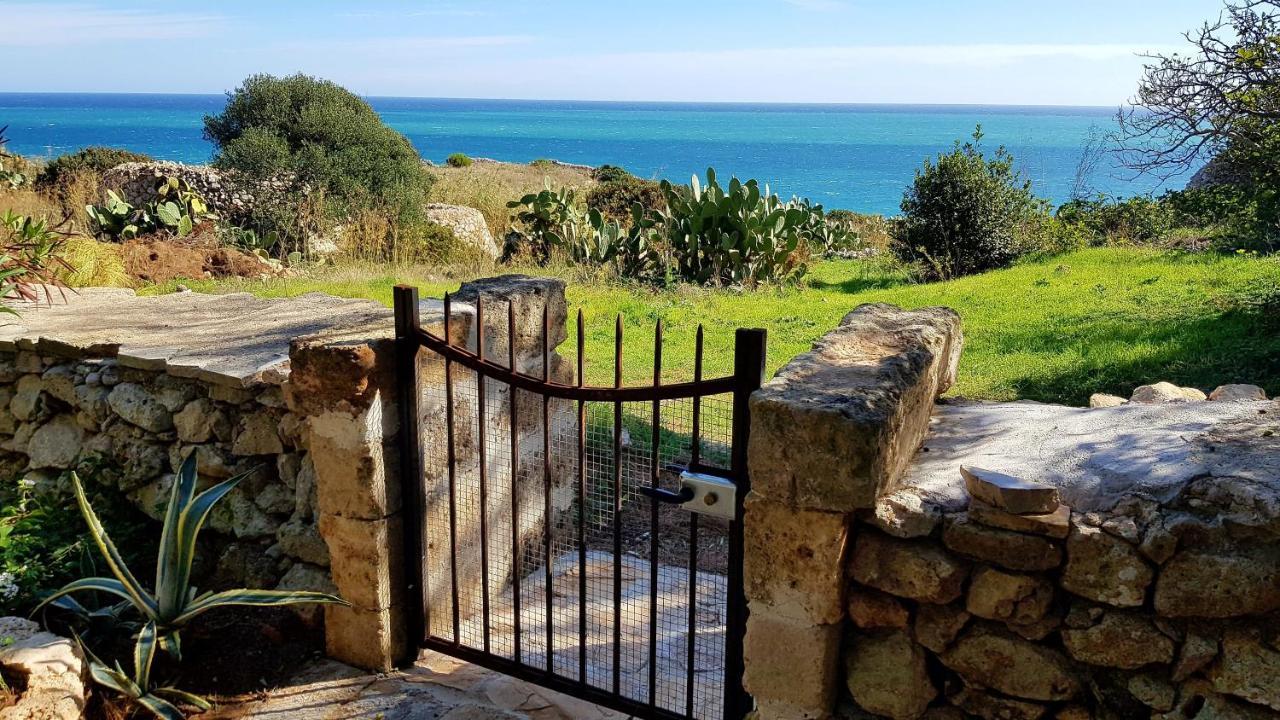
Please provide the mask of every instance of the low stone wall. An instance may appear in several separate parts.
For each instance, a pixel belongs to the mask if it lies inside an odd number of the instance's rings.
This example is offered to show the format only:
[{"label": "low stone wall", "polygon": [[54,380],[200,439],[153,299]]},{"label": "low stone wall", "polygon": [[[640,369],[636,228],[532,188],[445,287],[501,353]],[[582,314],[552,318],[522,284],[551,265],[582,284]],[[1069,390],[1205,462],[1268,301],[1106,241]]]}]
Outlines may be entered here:
[{"label": "low stone wall", "polygon": [[103,174],[102,183],[104,187],[117,191],[125,201],[137,207],[153,199],[156,182],[163,177],[176,177],[186,182],[205,199],[212,213],[233,221],[246,217],[252,211],[257,194],[273,191],[277,193],[285,192],[289,186],[285,181],[278,181],[265,184],[258,192],[250,193],[235,184],[221,171],[211,166],[162,161],[125,163],[109,169]]},{"label": "low stone wall", "polygon": [[[864,305],[808,353],[796,359],[754,397],[751,448],[753,490],[747,504],[747,591],[750,602],[746,681],[763,718],[887,717],[892,718],[1280,718],[1280,403],[1260,401],[1183,403],[1084,409],[1027,403],[934,405],[956,370],[961,329],[953,313],[941,310],[907,311]],[[970,498],[960,466],[995,470],[1039,483],[1057,493],[1053,510],[1028,516]]]}]

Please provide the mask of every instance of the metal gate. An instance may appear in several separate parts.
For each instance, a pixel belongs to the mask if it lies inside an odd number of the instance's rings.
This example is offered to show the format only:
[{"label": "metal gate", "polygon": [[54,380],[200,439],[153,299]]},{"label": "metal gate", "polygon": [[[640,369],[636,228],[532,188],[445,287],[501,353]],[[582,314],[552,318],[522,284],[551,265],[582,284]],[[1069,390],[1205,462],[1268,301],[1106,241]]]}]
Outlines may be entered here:
[{"label": "metal gate", "polygon": [[[733,376],[703,378],[703,329],[697,328],[692,379],[667,385],[662,383],[663,326],[654,329],[652,385],[623,387],[623,327],[620,315],[615,328],[612,387],[586,385],[583,315],[576,314],[576,368],[553,351],[555,340],[544,301],[539,339],[517,333],[515,301],[476,299],[474,310],[475,352],[453,339],[456,308],[446,294],[442,337],[422,329],[416,288],[398,286],[395,297],[407,567],[406,595],[412,635],[426,647],[640,718],[740,720],[751,707],[742,685],[746,601],[743,590],[742,504],[749,487],[746,458],[749,395],[761,385],[765,353],[764,330],[736,330]],[[539,362],[522,362],[516,349],[523,344],[538,352]],[[505,337],[485,331],[506,324]]]}]

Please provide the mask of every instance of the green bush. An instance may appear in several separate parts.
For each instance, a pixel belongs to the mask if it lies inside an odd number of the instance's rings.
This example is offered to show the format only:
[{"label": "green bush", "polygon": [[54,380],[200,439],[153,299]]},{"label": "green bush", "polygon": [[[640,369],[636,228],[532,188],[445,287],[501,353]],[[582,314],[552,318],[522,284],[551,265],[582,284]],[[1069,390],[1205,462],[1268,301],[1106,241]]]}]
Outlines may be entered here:
[{"label": "green bush", "polygon": [[585,196],[586,207],[600,212],[605,218],[624,224],[629,224],[632,216],[632,206],[638,203],[645,211],[660,210],[665,207],[665,199],[659,183],[627,175],[619,179],[604,181],[592,187]]},{"label": "green bush", "polygon": [[930,279],[944,279],[981,272],[1009,265],[1019,254],[1028,250],[1019,240],[1019,228],[1037,216],[1047,214],[1046,203],[1033,195],[1030,184],[1014,166],[1014,158],[1001,146],[989,160],[980,149],[982,134],[979,126],[970,143],[957,142],[953,152],[938,155],[936,161],[926,160],[901,203],[903,215],[895,230],[893,250],[900,259],[919,265],[923,274]]},{"label": "green bush", "polygon": [[446,164],[451,167],[460,168],[471,166],[473,164],[473,160],[466,154],[458,152],[449,155],[446,159]]},{"label": "green bush", "polygon": [[629,180],[636,177],[623,168],[618,166],[606,164],[595,168],[592,172],[592,178],[601,183],[605,183]]},{"label": "green bush", "polygon": [[[431,179],[409,139],[384,124],[367,102],[334,83],[299,74],[281,78],[264,74],[251,76],[230,95],[222,113],[204,118],[204,136],[218,146],[214,161],[216,167],[238,171],[249,180],[290,177],[324,198],[324,207],[331,220],[341,220],[360,210],[376,210],[399,222],[418,220]],[[291,217],[274,220],[279,225],[291,225]],[[280,226],[282,233],[294,229]]]},{"label": "green bush", "polygon": [[507,207],[515,211],[514,219],[518,227],[508,239],[504,254],[508,256],[521,251],[530,251],[538,260],[546,260],[552,247],[564,244],[566,234],[578,228],[585,219],[577,203],[574,190],[570,188],[552,190],[549,183],[541,192],[525,194],[521,199],[508,202]]},{"label": "green bush", "polygon": [[1157,199],[1141,196],[1117,200],[1101,195],[1094,198],[1074,200],[1061,206],[1056,213],[1056,218],[1069,228],[1078,228],[1086,240],[1093,245],[1116,244],[1150,244],[1164,239],[1174,227],[1175,216],[1169,205]]},{"label": "green bush", "polygon": [[111,190],[107,190],[107,202],[103,205],[90,205],[85,208],[96,234],[108,239],[121,240],[160,231],[167,231],[179,237],[186,237],[203,220],[216,218],[209,212],[206,200],[182,179],[173,177],[162,177],[157,180],[153,196],[142,205],[135,208]]},{"label": "green bush", "polygon": [[147,155],[117,148],[93,146],[71,153],[62,155],[50,161],[37,175],[37,185],[46,188],[57,186],[70,176],[80,171],[90,171],[99,175],[109,169],[128,162],[149,162],[153,159]]}]

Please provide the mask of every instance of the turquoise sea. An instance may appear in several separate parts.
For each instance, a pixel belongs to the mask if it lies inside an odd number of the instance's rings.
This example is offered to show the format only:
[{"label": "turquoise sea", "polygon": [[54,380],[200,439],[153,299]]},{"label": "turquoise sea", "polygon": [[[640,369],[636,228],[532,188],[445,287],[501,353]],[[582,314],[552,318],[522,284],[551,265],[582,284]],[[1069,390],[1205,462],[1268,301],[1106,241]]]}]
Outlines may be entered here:
[{"label": "turquoise sea", "polygon": [[[1002,144],[1010,149],[1041,195],[1060,203],[1069,196],[1087,137],[1113,129],[1114,108],[985,106],[718,104],[529,101],[368,97],[389,124],[408,136],[425,158],[440,162],[453,151],[520,163],[543,157],[590,165],[617,164],[640,176],[683,181],[713,165],[721,176],[755,177],[780,194],[805,196],[828,207],[895,214],[904,189],[924,158],[946,150],[981,123],[990,147]],[[219,111],[226,98],[220,95],[0,93],[0,126],[8,125],[9,150],[26,155],[49,157],[93,144],[123,147],[172,161],[206,162],[213,149],[201,136],[202,115]],[[1154,178],[1137,178],[1105,157],[1090,177],[1091,189],[1117,197],[1181,187],[1185,178],[1159,183]]]}]

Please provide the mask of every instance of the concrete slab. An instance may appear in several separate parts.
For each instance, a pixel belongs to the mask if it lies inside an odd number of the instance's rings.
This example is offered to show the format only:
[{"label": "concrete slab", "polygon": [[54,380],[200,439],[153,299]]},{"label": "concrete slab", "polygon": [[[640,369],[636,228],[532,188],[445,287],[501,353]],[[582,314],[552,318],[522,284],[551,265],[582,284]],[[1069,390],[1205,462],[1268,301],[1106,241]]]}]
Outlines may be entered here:
[{"label": "concrete slab", "polygon": [[1023,401],[1011,403],[956,403],[937,406],[923,448],[914,456],[903,485],[946,510],[962,510],[968,501],[959,465],[973,465],[1058,487],[1064,503],[1079,511],[1105,511],[1126,495],[1138,495],[1162,502],[1170,501],[1192,480],[1203,476],[1245,478],[1280,492],[1280,402],[1196,402],[1149,405],[1132,404],[1107,408],[1076,408]]}]

